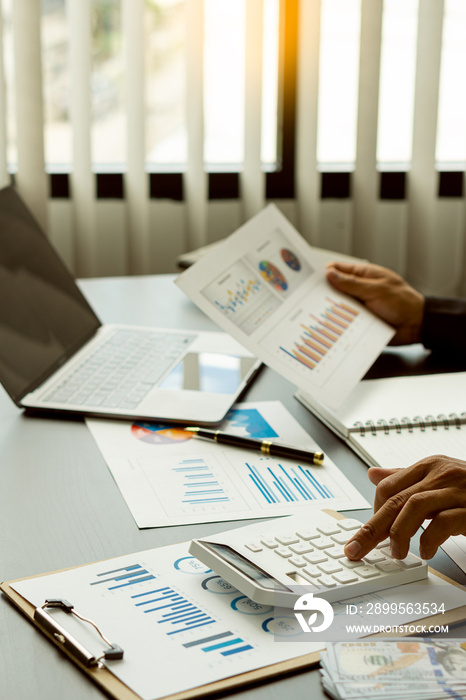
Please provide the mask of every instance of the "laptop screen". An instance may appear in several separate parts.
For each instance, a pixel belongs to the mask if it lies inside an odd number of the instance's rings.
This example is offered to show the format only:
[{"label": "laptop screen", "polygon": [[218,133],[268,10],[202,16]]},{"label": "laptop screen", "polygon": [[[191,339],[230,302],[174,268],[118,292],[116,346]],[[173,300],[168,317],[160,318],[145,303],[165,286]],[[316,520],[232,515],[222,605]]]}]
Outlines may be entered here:
[{"label": "laptop screen", "polygon": [[25,205],[12,187],[0,190],[0,381],[13,399],[17,402],[27,393],[33,389],[89,339],[101,324],[75,283],[73,278],[52,247]]}]

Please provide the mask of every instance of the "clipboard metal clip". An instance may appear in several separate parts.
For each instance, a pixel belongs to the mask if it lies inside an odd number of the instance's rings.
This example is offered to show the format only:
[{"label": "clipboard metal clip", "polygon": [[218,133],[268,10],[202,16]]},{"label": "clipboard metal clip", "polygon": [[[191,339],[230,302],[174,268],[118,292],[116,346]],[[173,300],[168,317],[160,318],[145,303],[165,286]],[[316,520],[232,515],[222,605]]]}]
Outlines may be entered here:
[{"label": "clipboard metal clip", "polygon": [[[124,652],[122,648],[111,642],[104,635],[92,620],[83,616],[76,612],[73,605],[64,599],[46,599],[43,605],[35,609],[34,614],[34,620],[47,632],[52,636],[55,641],[62,645],[64,649],[75,657],[76,659],[87,667],[100,666],[101,668],[103,660],[108,661],[119,660],[123,658]],[[101,655],[97,657],[88,650],[74,637],[57,622],[46,610],[48,608],[57,608],[65,612],[73,615],[82,621],[92,625],[102,639],[109,647],[104,649]]]}]

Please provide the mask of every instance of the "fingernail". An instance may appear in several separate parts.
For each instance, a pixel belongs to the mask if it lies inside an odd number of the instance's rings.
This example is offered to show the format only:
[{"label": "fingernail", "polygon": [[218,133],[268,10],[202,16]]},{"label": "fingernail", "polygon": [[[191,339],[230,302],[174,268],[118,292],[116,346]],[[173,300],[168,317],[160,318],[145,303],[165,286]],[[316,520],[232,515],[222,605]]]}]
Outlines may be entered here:
[{"label": "fingernail", "polygon": [[352,557],[357,556],[357,555],[361,549],[361,545],[357,540],[353,540],[353,541],[347,544],[344,549],[346,555],[350,557]]},{"label": "fingernail", "polygon": [[394,543],[390,542],[390,548],[392,557],[396,559],[401,559],[401,553],[397,546]]}]

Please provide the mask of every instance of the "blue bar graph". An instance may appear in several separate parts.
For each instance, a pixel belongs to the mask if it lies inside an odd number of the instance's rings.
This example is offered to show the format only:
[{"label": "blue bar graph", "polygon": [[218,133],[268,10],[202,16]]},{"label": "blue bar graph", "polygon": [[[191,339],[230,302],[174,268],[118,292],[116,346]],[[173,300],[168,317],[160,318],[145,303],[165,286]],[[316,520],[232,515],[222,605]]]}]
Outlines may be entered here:
[{"label": "blue bar graph", "polygon": [[174,472],[180,475],[183,480],[182,487],[184,491],[182,498],[182,504],[197,505],[202,504],[228,502],[230,499],[221,486],[216,476],[202,458],[197,459],[186,459],[181,461],[178,466],[172,468]]},{"label": "blue bar graph", "polygon": [[223,656],[228,656],[245,651],[253,649],[251,645],[245,643],[243,639],[237,636],[233,632],[229,631],[183,644],[184,648],[191,648],[195,646],[201,646],[202,652],[210,652],[217,651]]},{"label": "blue bar graph", "polygon": [[[223,657],[229,657],[236,654],[251,651],[254,647],[233,631],[223,631],[197,638],[197,633],[193,631],[213,624],[220,628],[220,623],[195,603],[171,587],[151,583],[138,590],[129,590],[129,600],[136,610],[143,614],[156,625],[160,625],[161,633],[170,637],[185,632],[187,636],[175,637],[186,650],[197,649],[202,653],[218,654]],[[139,564],[132,564],[127,566],[98,573],[89,585],[102,585],[111,591],[143,582],[156,581],[156,576]]]},{"label": "blue bar graph", "polygon": [[114,590],[120,588],[129,586],[154,579],[156,578],[139,564],[136,564],[118,569],[97,574],[98,580],[91,582],[90,585],[93,586],[103,584],[113,583],[116,585],[107,586],[108,590]]},{"label": "blue bar graph", "polygon": [[334,496],[333,492],[324,484],[316,478],[311,469],[300,466],[294,467],[285,467],[281,464],[269,466],[270,461],[265,460],[259,467],[248,463],[246,465],[249,471],[248,475],[252,483],[256,488],[261,500],[265,500],[270,505],[275,504],[321,500],[326,500]]},{"label": "blue bar graph", "polygon": [[154,613],[158,624],[164,624],[167,628],[166,634],[171,635],[199,627],[215,623],[215,620],[195,605],[191,603],[181,595],[169,587],[164,587],[131,596],[136,601],[135,606],[140,607],[145,614],[150,614]]}]

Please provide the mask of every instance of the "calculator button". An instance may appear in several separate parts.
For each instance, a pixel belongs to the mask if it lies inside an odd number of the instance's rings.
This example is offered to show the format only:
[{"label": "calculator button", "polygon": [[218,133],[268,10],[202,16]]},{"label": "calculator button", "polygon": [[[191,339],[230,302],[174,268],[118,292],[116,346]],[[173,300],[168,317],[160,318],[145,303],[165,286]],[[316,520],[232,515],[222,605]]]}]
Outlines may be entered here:
[{"label": "calculator button", "polygon": [[395,560],[391,559],[385,559],[385,560],[376,564],[376,568],[385,573],[391,573],[396,571],[400,571],[402,568],[399,563]]},{"label": "calculator button", "polygon": [[342,584],[346,584],[358,581],[359,580],[358,576],[354,573],[349,571],[343,571],[334,574],[333,577],[338,583]]},{"label": "calculator button", "polygon": [[296,532],[296,535],[300,538],[304,540],[311,540],[320,537],[320,533],[318,532],[314,529],[303,529]]},{"label": "calculator button", "polygon": [[363,566],[359,568],[358,568],[357,572],[359,576],[365,579],[374,577],[380,575],[380,571],[378,571],[375,567],[368,565],[367,566]]},{"label": "calculator button", "polygon": [[292,551],[297,554],[305,554],[313,551],[314,548],[309,544],[307,543],[297,543],[299,544],[291,545],[290,547],[291,551]]},{"label": "calculator button", "polygon": [[307,564],[307,566],[301,571],[312,577],[317,577],[322,576],[322,571],[319,570],[316,565]]},{"label": "calculator button", "polygon": [[306,561],[301,557],[297,556],[292,556],[292,557],[288,559],[289,563],[297,567],[303,567],[306,565]]},{"label": "calculator button", "polygon": [[412,568],[418,566],[422,564],[422,560],[417,557],[413,554],[409,552],[407,556],[402,560],[395,560],[400,562],[405,568]]},{"label": "calculator button", "polygon": [[255,553],[263,551],[263,549],[259,544],[253,543],[249,543],[245,544],[245,547],[250,550],[250,551]]},{"label": "calculator button", "polygon": [[316,528],[319,532],[325,535],[333,535],[339,533],[340,531],[339,527],[334,525],[320,525],[316,527]]},{"label": "calculator button", "polygon": [[338,522],[340,528],[346,531],[354,530],[355,529],[359,529],[364,524],[354,519],[344,519],[339,521]]},{"label": "calculator button", "polygon": [[365,561],[370,564],[385,560],[385,555],[381,552],[376,550],[372,550],[374,551],[369,552],[364,558]]},{"label": "calculator button", "polygon": [[275,537],[276,540],[279,544],[286,545],[294,544],[299,542],[299,538],[297,537],[293,534],[285,534],[281,535]]},{"label": "calculator button", "polygon": [[292,552],[286,547],[279,547],[273,551],[275,552],[275,553],[280,556],[280,557],[287,558],[292,556]]},{"label": "calculator button", "polygon": [[323,572],[326,574],[331,574],[342,570],[342,565],[338,562],[332,561],[329,561],[318,564],[318,568]]},{"label": "calculator button", "polygon": [[278,545],[278,543],[272,538],[265,538],[261,540],[261,543],[266,547],[270,549],[275,549]]},{"label": "calculator button", "polygon": [[[300,569],[299,572],[299,576],[304,579],[308,581],[314,587],[318,589],[319,588],[320,580],[319,578],[310,576],[306,569]],[[322,576],[322,571],[318,573]]]},{"label": "calculator button", "polygon": [[390,547],[386,547],[379,550],[388,558],[389,558],[393,559]]},{"label": "calculator button", "polygon": [[331,576],[327,575],[323,575],[319,580],[319,584],[321,584],[325,586],[326,587],[331,588],[336,586],[336,581]]},{"label": "calculator button", "polygon": [[327,556],[325,553],[321,552],[313,552],[302,556],[304,559],[311,564],[317,564],[319,563],[327,560]]},{"label": "calculator button", "polygon": [[379,542],[376,546],[377,549],[381,549],[383,547],[389,547],[390,543],[390,539],[388,538],[387,538],[381,542]]},{"label": "calculator button", "polygon": [[361,560],[354,561],[345,558],[340,560],[348,569],[353,569],[364,565],[364,562]]},{"label": "calculator button", "polygon": [[332,540],[338,544],[346,544],[351,536],[345,532],[337,534],[331,536],[331,540]]},{"label": "calculator button", "polygon": [[333,547],[329,548],[326,554],[333,559],[337,559],[341,558],[345,556],[344,551],[344,547],[341,545],[336,545]]},{"label": "calculator button", "polygon": [[312,543],[314,547],[320,550],[335,546],[335,543],[328,537],[322,536],[318,539],[314,539]]}]

